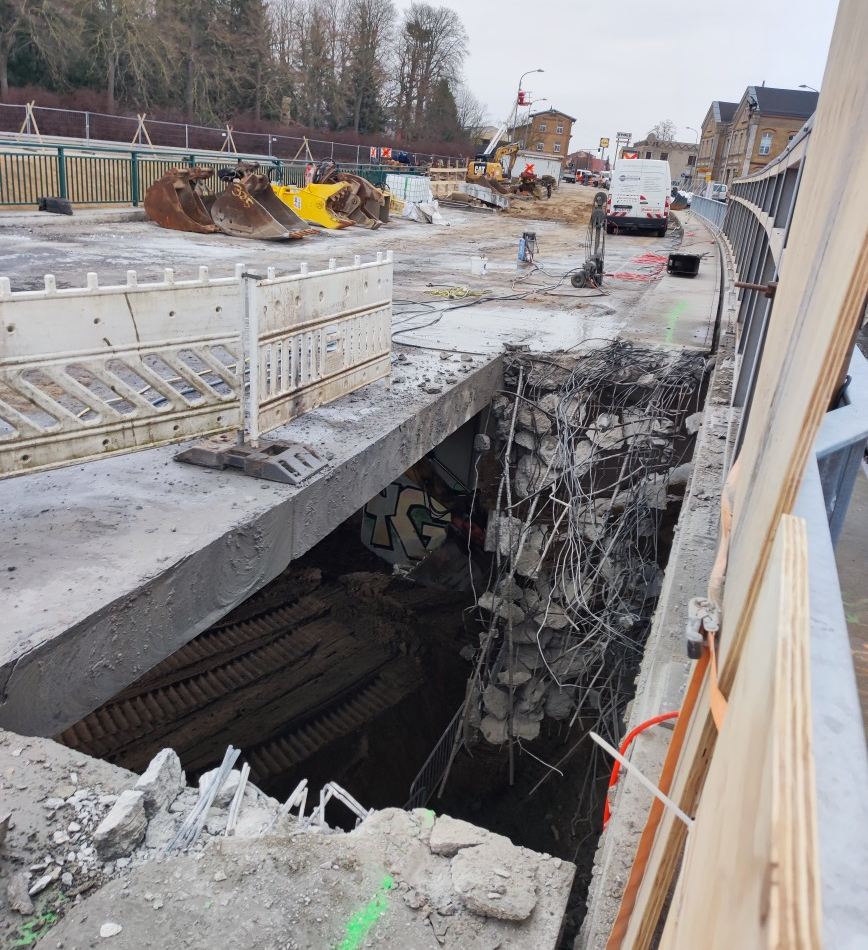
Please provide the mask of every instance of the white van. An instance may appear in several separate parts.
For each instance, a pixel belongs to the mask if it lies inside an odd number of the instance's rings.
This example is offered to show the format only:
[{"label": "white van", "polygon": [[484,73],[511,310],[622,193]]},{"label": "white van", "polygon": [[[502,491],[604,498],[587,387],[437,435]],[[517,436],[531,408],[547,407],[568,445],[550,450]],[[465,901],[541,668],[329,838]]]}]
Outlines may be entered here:
[{"label": "white van", "polygon": [[621,159],[616,162],[612,175],[606,210],[607,234],[613,234],[617,230],[639,229],[655,231],[658,236],[665,237],[671,199],[671,175],[668,161],[640,159]]}]

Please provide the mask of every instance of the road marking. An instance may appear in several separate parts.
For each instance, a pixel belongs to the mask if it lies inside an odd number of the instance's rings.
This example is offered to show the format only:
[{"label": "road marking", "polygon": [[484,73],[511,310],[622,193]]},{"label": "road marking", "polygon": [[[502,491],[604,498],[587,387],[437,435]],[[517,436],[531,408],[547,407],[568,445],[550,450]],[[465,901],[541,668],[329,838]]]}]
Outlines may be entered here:
[{"label": "road marking", "polygon": [[667,328],[664,341],[668,344],[672,343],[676,326],[680,316],[687,308],[687,301],[681,300],[672,308],[668,316]]}]

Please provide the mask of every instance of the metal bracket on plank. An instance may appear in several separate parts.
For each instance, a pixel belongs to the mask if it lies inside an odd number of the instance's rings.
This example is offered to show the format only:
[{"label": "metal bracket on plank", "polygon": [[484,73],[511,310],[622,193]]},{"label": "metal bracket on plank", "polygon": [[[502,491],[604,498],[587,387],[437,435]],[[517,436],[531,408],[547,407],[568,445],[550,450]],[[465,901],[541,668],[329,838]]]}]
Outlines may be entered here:
[{"label": "metal bracket on plank", "polygon": [[261,441],[258,449],[246,443],[238,444],[232,435],[223,435],[201,441],[175,456],[175,460],[218,470],[237,468],[243,475],[296,485],[327,466],[328,462],[314,450],[300,444],[281,440]]}]

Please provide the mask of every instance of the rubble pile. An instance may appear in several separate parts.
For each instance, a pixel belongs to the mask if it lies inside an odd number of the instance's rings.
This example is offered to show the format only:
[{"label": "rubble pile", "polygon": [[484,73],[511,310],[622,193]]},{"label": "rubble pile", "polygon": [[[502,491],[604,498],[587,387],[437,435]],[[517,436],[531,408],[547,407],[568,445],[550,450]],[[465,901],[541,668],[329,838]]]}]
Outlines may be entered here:
[{"label": "rubble pile", "polygon": [[[247,767],[232,769],[239,753],[230,746],[222,766],[202,776],[198,788],[188,787],[176,753],[162,749],[141,777],[47,741],[0,732],[0,779],[12,817],[0,864],[2,945],[27,946],[50,929],[52,946],[85,947],[108,941],[118,950],[173,945],[201,948],[236,945],[266,945],[291,950],[307,947],[350,946],[345,941],[370,935],[385,950],[401,950],[408,946],[470,950],[490,947],[555,948],[576,867],[569,862],[513,845],[508,838],[426,809],[368,811],[332,782],[324,789],[317,806],[305,816],[306,783],[302,782],[283,806],[249,784]],[[330,796],[361,819],[349,834],[324,824],[325,805]],[[201,831],[186,849],[173,845],[183,824],[210,802]]]},{"label": "rubble pile", "polygon": [[[187,787],[180,761],[173,749],[162,750],[134,785],[117,793],[106,793],[102,787],[82,785],[76,772],[68,772],[68,782],[55,787],[53,794],[41,803],[48,821],[51,845],[42,858],[12,876],[5,893],[10,909],[26,916],[34,912],[33,898],[55,884],[68,896],[75,897],[114,877],[123,875],[131,868],[161,856],[204,791],[213,773],[203,775],[199,789]],[[277,822],[279,803],[248,783],[233,833],[239,837],[258,836]],[[210,838],[223,835],[240,773],[233,769],[215,797],[195,849],[202,850]]]},{"label": "rubble pile", "polygon": [[676,515],[689,478],[692,441],[701,417],[696,411],[699,391],[707,365],[703,356],[647,351],[617,342],[584,357],[551,359],[513,358],[506,371],[507,390],[492,402],[503,469],[496,508],[489,513],[485,548],[494,555],[495,565],[488,588],[477,600],[484,626],[468,718],[489,743],[537,739],[543,718],[574,721],[579,716],[613,722],[624,692],[619,686],[626,666],[639,657],[663,578],[657,540],[665,515]]}]

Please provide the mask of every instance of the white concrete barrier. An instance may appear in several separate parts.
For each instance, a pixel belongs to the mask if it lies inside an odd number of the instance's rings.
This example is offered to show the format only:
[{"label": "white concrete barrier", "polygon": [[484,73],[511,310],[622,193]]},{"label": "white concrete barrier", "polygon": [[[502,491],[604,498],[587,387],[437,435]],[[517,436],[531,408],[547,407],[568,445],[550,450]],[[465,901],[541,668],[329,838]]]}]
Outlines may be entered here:
[{"label": "white concrete barrier", "polygon": [[195,280],[177,282],[169,269],[160,283],[139,284],[135,271],[128,271],[126,285],[100,287],[96,274],[89,274],[85,288],[57,289],[54,276],[46,276],[44,290],[12,293],[7,277],[0,281],[0,477],[38,471],[243,427],[243,387],[241,323],[244,290],[240,264],[232,277],[212,279],[204,266]]},{"label": "white concrete barrier", "polygon": [[391,377],[392,251],[377,254],[376,261],[363,264],[357,255],[352,266],[340,267],[332,259],[327,271],[308,272],[305,264],[298,275],[275,277],[271,268],[266,279],[253,282],[250,287],[248,352],[257,356],[250,361],[250,391],[258,396],[250,405],[249,436],[252,446],[257,446],[260,435],[300,415],[374,381]]},{"label": "white concrete barrier", "polygon": [[[59,290],[49,274],[43,290],[12,292],[8,278],[0,278],[0,478],[246,428],[249,442],[304,413],[391,373],[392,252],[364,264],[358,256],[352,265],[310,273],[304,264],[299,274],[277,277],[272,268],[264,279],[246,273],[239,263],[232,278],[211,278],[203,266],[196,280],[176,281],[170,269],[160,283],[139,283],[135,271],[128,271],[127,284],[101,287],[95,274],[88,274],[87,287]],[[249,394],[245,402],[245,380],[249,372]]]}]

